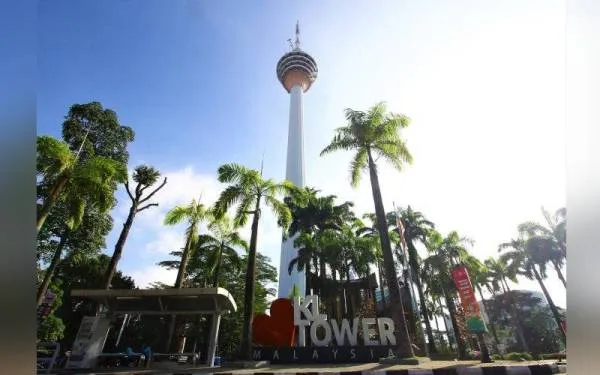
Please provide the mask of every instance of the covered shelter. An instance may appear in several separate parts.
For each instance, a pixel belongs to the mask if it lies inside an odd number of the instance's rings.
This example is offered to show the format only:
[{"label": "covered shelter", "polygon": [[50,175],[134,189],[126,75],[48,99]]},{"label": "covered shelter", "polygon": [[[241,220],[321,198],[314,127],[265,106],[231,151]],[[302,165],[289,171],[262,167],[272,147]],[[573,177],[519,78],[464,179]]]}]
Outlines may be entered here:
[{"label": "covered shelter", "polygon": [[70,292],[72,296],[92,300],[105,306],[109,313],[116,314],[163,315],[213,315],[207,355],[207,364],[212,367],[214,362],[221,315],[228,312],[238,310],[232,295],[224,288],[182,288],[180,289],[132,289],[122,290],[108,289],[81,289]]}]

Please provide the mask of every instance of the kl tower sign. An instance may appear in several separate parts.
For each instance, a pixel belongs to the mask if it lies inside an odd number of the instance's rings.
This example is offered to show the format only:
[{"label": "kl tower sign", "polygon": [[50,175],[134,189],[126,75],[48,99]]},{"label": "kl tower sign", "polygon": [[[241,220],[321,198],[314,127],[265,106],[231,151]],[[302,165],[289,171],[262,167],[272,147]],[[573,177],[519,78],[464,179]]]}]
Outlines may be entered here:
[{"label": "kl tower sign", "polygon": [[[296,27],[296,38],[291,51],[282,56],[277,65],[277,77],[290,96],[289,128],[288,132],[286,178],[297,186],[303,187],[305,183],[303,121],[303,94],[308,91],[317,76],[318,70],[315,60],[305,52],[300,49],[299,32],[299,26],[297,22]],[[294,269],[290,275],[287,271],[290,263],[297,255],[297,250],[294,245],[295,236],[289,238],[282,243],[280,260],[278,298],[288,298],[293,293],[298,296],[306,296],[306,279],[305,272]]]}]

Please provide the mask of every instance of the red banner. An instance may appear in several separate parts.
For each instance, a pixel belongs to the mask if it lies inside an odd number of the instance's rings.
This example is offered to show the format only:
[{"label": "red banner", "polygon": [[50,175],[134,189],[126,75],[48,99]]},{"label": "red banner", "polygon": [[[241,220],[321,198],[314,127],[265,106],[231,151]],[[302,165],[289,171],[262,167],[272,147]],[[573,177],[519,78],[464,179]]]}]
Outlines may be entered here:
[{"label": "red banner", "polygon": [[463,309],[465,313],[465,316],[469,330],[473,332],[485,332],[485,325],[482,319],[479,304],[475,296],[474,290],[470,281],[467,269],[462,265],[458,265],[452,271],[452,278],[457,289]]}]

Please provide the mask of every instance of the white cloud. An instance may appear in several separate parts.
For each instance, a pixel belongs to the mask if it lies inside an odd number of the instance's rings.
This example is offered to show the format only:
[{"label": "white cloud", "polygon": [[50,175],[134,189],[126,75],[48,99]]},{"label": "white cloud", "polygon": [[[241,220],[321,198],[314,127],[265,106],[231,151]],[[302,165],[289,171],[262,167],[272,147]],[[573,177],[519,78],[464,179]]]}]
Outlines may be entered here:
[{"label": "white cloud", "polygon": [[137,287],[141,288],[145,288],[149,287],[151,283],[157,282],[161,282],[172,286],[177,274],[177,270],[168,270],[164,268],[157,266],[147,266],[131,272],[130,275],[135,281]]}]

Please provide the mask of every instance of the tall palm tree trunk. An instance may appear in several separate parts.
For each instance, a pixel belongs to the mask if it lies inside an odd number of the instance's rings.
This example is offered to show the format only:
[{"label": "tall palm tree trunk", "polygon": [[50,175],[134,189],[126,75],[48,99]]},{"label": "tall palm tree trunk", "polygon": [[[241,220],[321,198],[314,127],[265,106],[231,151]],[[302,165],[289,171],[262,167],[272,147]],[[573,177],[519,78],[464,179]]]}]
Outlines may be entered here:
[{"label": "tall palm tree trunk", "polygon": [[456,307],[453,296],[444,288],[444,294],[446,302],[447,307],[449,312],[452,324],[454,333],[454,338],[457,344],[457,352],[459,360],[463,360],[467,359],[467,345],[465,341],[463,336],[463,332],[461,331],[457,317],[457,312]]},{"label": "tall palm tree trunk", "polygon": [[390,293],[391,311],[392,319],[395,325],[395,333],[397,344],[396,355],[399,357],[414,357],[414,352],[409,334],[400,292],[389,235],[387,229],[387,221],[381,195],[376,166],[371,153],[370,149],[368,149],[368,158],[370,178],[378,228],[384,261],[384,269]]},{"label": "tall palm tree trunk", "polygon": [[224,243],[222,241],[219,248],[219,251],[217,257],[217,261],[214,272],[213,279],[213,288],[218,288],[218,282],[220,274],[221,264],[222,260],[222,256],[224,247]]},{"label": "tall palm tree trunk", "polygon": [[440,298],[438,298],[437,301],[437,303],[440,307],[441,315],[443,320],[446,336],[448,338],[448,342],[449,346],[451,345],[449,332],[449,328],[444,310],[444,306],[443,305]]},{"label": "tall palm tree trunk", "polygon": [[520,315],[516,306],[514,298],[505,278],[503,277],[501,280],[501,284],[505,295],[509,300],[509,304],[513,322],[518,337],[522,344],[524,352],[529,352],[529,345],[525,337],[523,327],[521,321]]},{"label": "tall palm tree trunk", "polygon": [[[192,239],[188,237],[182,254],[182,258],[180,264],[174,287],[176,290],[182,287],[185,276],[185,270],[189,261],[190,250],[191,244]],[[165,349],[167,352],[171,350],[171,345],[175,331],[177,318],[176,315],[171,315],[167,340],[165,345]],[[190,233],[194,233],[191,230]]]},{"label": "tall palm tree trunk", "polygon": [[386,300],[384,290],[384,284],[385,284],[382,267],[381,266],[381,262],[377,259],[377,264],[378,274],[380,282],[379,284],[379,288],[381,295],[381,296],[382,307],[384,311],[386,308]]},{"label": "tall palm tree trunk", "polygon": [[62,191],[68,180],[67,176],[61,175],[57,180],[50,190],[48,196],[44,200],[42,206],[39,211],[37,215],[36,225],[36,229],[38,233],[42,227],[50,212],[58,200]]},{"label": "tall palm tree trunk", "polygon": [[37,306],[39,306],[43,303],[45,296],[55,272],[57,268],[61,258],[62,252],[65,246],[68,239],[68,234],[69,232],[67,228],[63,233],[60,241],[56,248],[52,259],[50,264],[45,273],[42,283],[38,289],[37,296]]},{"label": "tall palm tree trunk", "polygon": [[260,213],[260,197],[258,197],[256,201],[256,207],[253,215],[253,219],[251,227],[251,234],[248,257],[248,261],[245,284],[243,329],[241,343],[241,348],[240,353],[243,360],[251,360],[252,338],[252,324],[254,312],[253,310],[255,298],[256,259],[257,253],[257,241]]},{"label": "tall palm tree trunk", "polygon": [[566,289],[567,286],[566,279],[565,279],[563,274],[558,263],[557,262],[553,260],[552,263],[559,278],[563,284]]},{"label": "tall palm tree trunk", "polygon": [[412,243],[412,241],[407,241],[408,250],[409,254],[409,265],[412,270],[412,280],[416,286],[419,297],[420,307],[421,311],[421,315],[425,324],[428,341],[428,349],[430,354],[435,354],[438,352],[436,347],[431,325],[431,323],[428,318],[429,315],[427,310],[426,301],[421,281],[419,275],[419,268],[418,264],[416,260],[416,249]]},{"label": "tall palm tree trunk", "polygon": [[566,335],[564,331],[563,327],[561,323],[561,318],[557,308],[548,292],[548,291],[535,265],[531,265],[534,275],[536,279],[540,285],[545,296],[548,304],[552,312],[553,316],[560,331],[563,343],[566,343]]},{"label": "tall palm tree trunk", "polygon": [[124,246],[133,223],[136,213],[137,209],[137,205],[133,204],[130,209],[129,213],[123,227],[115,246],[114,251],[104,278],[104,289],[109,289],[112,279],[116,272],[118,263],[120,260],[123,252]]}]

